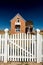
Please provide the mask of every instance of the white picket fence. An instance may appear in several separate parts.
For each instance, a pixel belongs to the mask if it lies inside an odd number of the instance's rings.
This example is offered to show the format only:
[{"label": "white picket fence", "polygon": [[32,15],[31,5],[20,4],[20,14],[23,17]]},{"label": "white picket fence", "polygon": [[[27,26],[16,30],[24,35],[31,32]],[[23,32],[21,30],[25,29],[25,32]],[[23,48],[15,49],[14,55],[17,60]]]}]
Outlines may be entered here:
[{"label": "white picket fence", "polygon": [[8,29],[5,29],[5,34],[1,35],[0,36],[0,61],[5,61],[3,62],[12,61],[28,61],[26,62],[31,61],[33,61],[38,63],[43,62],[43,35],[41,35],[39,34],[40,30],[37,29],[37,34],[33,35],[32,35],[29,33],[26,34],[26,33],[15,34],[11,35],[8,34]]}]

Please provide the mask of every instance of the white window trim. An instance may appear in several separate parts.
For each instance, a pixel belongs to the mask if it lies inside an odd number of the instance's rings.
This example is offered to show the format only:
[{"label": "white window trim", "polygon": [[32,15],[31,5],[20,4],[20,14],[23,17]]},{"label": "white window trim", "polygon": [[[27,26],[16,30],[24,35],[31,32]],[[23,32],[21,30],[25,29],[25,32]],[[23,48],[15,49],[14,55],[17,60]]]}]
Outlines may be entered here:
[{"label": "white window trim", "polygon": [[21,30],[20,28],[20,31],[16,31],[18,29],[15,29],[15,33],[16,32],[20,32]]}]

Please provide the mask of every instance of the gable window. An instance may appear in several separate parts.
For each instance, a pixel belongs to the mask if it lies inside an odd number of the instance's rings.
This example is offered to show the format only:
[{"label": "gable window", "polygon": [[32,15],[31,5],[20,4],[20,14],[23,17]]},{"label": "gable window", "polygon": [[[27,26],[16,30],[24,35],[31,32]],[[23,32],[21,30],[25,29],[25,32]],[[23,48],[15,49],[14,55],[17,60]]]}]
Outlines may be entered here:
[{"label": "gable window", "polygon": [[20,20],[18,17],[17,20],[18,24]]},{"label": "gable window", "polygon": [[15,25],[21,25],[21,23],[19,19],[17,19],[17,22],[16,20]]},{"label": "gable window", "polygon": [[19,18],[18,21],[16,22],[19,22]]}]

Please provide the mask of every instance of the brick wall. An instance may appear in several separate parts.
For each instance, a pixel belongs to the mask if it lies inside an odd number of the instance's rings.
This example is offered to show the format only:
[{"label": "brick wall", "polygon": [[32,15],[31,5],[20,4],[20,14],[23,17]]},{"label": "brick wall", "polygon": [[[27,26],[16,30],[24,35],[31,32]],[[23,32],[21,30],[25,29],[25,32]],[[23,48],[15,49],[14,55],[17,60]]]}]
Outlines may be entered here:
[{"label": "brick wall", "polygon": [[[14,34],[17,33],[15,34],[20,33],[25,33],[25,21],[19,16],[17,16],[11,20],[11,34]],[[16,32],[15,29],[15,22],[17,22],[17,18],[19,18],[21,24],[20,27],[20,32]]]}]

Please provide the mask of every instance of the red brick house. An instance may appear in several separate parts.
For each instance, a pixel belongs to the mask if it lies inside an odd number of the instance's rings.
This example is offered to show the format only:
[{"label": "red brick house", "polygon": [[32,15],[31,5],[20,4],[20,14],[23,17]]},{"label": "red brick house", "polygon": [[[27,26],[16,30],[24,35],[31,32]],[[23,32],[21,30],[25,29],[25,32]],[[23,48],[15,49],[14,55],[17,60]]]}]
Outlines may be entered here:
[{"label": "red brick house", "polygon": [[11,20],[11,29],[10,29],[12,34],[14,34],[17,33],[15,34],[20,33],[25,33],[25,22],[26,22],[22,17],[20,14],[18,14],[12,19]]},{"label": "red brick house", "polygon": [[11,34],[23,33],[27,33],[27,30],[25,29],[31,28],[32,30],[33,26],[33,25],[29,20],[27,24],[27,22],[19,13],[12,19],[11,20],[11,27],[10,31],[11,29]]}]

